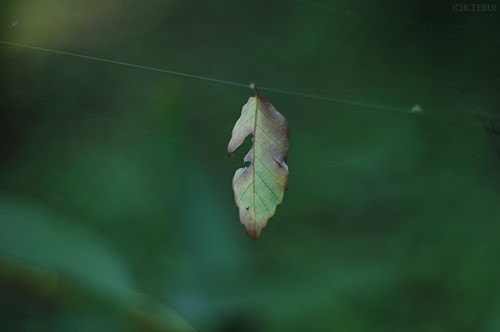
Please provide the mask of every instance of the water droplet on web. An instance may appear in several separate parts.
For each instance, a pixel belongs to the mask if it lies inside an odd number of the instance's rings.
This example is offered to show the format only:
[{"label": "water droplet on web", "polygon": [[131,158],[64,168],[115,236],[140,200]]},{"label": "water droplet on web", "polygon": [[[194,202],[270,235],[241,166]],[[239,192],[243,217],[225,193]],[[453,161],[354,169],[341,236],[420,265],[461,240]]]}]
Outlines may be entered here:
[{"label": "water droplet on web", "polygon": [[423,108],[418,104],[416,104],[412,106],[411,111],[413,113],[419,113],[423,112]]}]

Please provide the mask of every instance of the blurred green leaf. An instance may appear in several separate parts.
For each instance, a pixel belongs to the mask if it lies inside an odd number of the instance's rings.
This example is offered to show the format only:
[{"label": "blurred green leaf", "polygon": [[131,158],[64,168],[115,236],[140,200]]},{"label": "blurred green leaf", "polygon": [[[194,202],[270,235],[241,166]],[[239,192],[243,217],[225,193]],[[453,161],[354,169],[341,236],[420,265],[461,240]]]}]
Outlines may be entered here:
[{"label": "blurred green leaf", "polygon": [[[103,236],[94,231],[89,230],[69,219],[61,216],[44,205],[0,191],[0,280],[20,289],[28,289],[30,293],[63,307],[85,307],[88,311],[75,311],[74,313],[94,312],[95,304],[107,310],[99,314],[100,318],[94,325],[90,324],[78,331],[90,331],[102,328],[103,321],[109,320],[115,328],[108,326],[107,330],[125,330],[137,324],[137,330],[158,331],[194,331],[182,318],[162,304],[136,292],[128,270],[118,255],[115,254]],[[73,322],[69,321],[64,324],[79,324],[84,320],[80,317]],[[125,324],[121,315],[131,318],[131,324]]]}]

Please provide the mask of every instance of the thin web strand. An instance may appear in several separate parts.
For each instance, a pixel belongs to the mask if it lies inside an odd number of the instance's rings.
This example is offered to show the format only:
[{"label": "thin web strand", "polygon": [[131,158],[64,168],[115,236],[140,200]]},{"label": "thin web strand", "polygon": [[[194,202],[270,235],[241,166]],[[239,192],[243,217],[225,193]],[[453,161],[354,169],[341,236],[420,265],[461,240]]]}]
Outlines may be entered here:
[{"label": "thin web strand", "polygon": [[[175,75],[185,77],[247,88],[250,85],[224,80],[220,80],[202,76],[183,73],[150,67],[94,57],[49,49],[3,41],[0,42],[7,45],[15,46],[58,54],[70,56],[125,66]],[[146,130],[129,125],[91,112],[83,111],[67,105],[36,95],[25,91],[13,89],[3,85],[0,86],[11,91],[29,96],[36,99],[64,108],[84,114],[95,117],[121,127],[129,129],[157,138],[162,139],[222,158],[227,159],[227,157],[174,139],[153,133]],[[311,94],[293,92],[279,89],[260,87],[260,90],[265,91],[296,96],[301,97],[362,107],[393,112],[412,114],[410,110],[383,105],[322,96]],[[445,118],[434,114],[431,116],[445,121]],[[462,122],[454,120],[452,122]]]},{"label": "thin web strand", "polygon": [[11,91],[16,93],[25,95],[30,97],[56,106],[62,108],[87,115],[96,118],[100,119],[117,126],[123,128],[135,131],[152,137],[169,141],[192,149],[212,155],[223,159],[228,160],[227,155],[220,154],[189,144],[183,142],[178,140],[154,133],[113,119],[91,112],[81,110],[46,98],[22,90],[14,89],[0,84],[0,87]]},{"label": "thin web strand", "polygon": [[86,59],[96,61],[114,64],[124,66],[146,70],[169,74],[184,77],[214,82],[229,85],[238,86],[242,87],[249,88],[248,84],[240,83],[217,79],[196,75],[179,72],[168,70],[145,66],[127,63],[119,61],[112,60],[73,53],[38,47],[34,46],[27,45],[9,42],[1,40],[0,41],[1,44],[20,47],[25,48],[57,54]]},{"label": "thin web strand", "polygon": [[[243,87],[249,89],[250,85],[241,83],[207,77],[151,67],[133,64],[90,56],[38,47],[34,46],[16,43],[0,40],[0,44],[2,44],[57,54],[80,58],[107,63],[129,67],[168,74],[195,79],[213,82],[232,86]],[[279,89],[263,87],[259,87],[259,90],[301,97],[305,98],[338,103],[348,105],[362,107],[382,111],[394,112],[406,114],[414,116],[410,108],[400,108],[391,106],[344,99],[332,97],[328,97],[306,93],[295,92]],[[456,122],[462,122],[455,119],[451,120],[441,115],[424,112],[425,116],[432,117],[438,119]]]},{"label": "thin web strand", "polygon": [[[202,80],[239,87],[250,88],[249,84],[246,84],[196,75],[167,70],[151,67],[133,64],[101,58],[66,52],[44,48],[33,46],[9,42],[0,40],[0,44],[2,44],[25,48],[57,54],[97,61],[146,70],[169,74],[184,77]],[[344,104],[365,107],[385,111],[396,112],[408,114],[413,114],[408,110],[389,106],[373,104],[349,100],[321,96],[304,93],[300,93],[289,91],[263,87],[259,87],[260,90],[296,96]]]}]

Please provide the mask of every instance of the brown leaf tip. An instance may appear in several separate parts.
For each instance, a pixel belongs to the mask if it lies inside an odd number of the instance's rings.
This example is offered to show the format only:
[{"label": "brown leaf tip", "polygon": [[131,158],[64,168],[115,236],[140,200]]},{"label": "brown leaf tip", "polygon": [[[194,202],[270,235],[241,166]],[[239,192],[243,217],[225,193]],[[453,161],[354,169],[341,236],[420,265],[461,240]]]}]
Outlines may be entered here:
[{"label": "brown leaf tip", "polygon": [[256,240],[260,235],[260,233],[255,232],[251,231],[253,232],[247,232],[249,231],[245,232],[249,235],[252,240]]}]

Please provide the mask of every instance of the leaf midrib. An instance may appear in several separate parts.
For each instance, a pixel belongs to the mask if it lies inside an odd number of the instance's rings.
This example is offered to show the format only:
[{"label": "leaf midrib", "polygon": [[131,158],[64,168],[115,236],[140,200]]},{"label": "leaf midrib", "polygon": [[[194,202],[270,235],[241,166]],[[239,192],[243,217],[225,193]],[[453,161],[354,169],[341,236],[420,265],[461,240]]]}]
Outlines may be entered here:
[{"label": "leaf midrib", "polygon": [[257,222],[256,215],[256,207],[257,207],[255,199],[255,192],[256,194],[255,187],[255,160],[257,152],[256,151],[257,143],[256,145],[257,139],[256,135],[257,127],[257,126],[259,98],[258,92],[256,93],[255,102],[254,127],[253,130],[253,147],[254,151],[252,161],[252,170],[253,172],[252,177],[253,205],[253,213],[254,217],[253,219],[254,237],[256,234],[256,226]]}]

